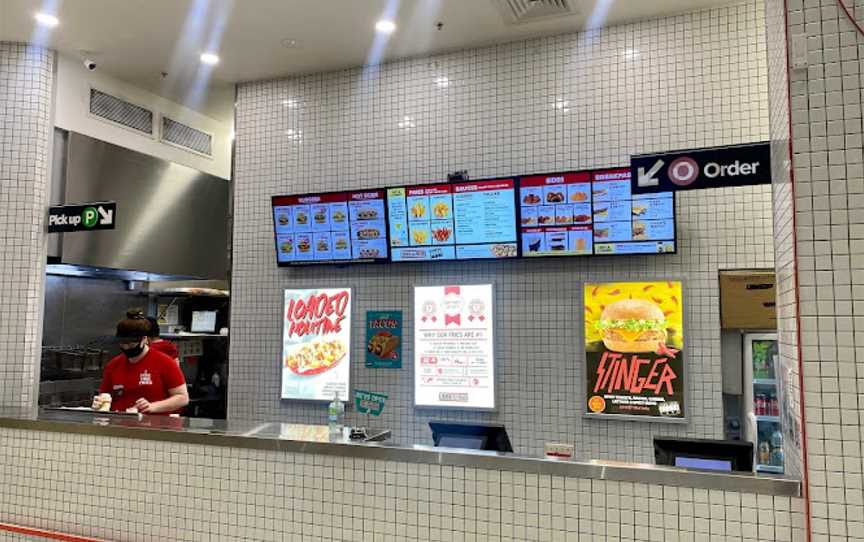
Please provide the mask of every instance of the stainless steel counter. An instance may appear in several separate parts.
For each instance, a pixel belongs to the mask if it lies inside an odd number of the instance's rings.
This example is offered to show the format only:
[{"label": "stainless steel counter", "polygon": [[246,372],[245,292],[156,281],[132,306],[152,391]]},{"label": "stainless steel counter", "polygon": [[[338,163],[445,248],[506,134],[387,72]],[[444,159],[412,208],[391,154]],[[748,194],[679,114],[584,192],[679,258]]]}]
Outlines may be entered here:
[{"label": "stainless steel counter", "polygon": [[510,471],[580,478],[630,482],[786,496],[801,496],[801,482],[789,478],[741,473],[717,473],[641,464],[606,461],[592,461],[584,462],[524,457],[493,452],[439,448],[421,445],[399,446],[377,443],[353,442],[343,438],[334,443],[329,440],[326,426],[310,426],[276,423],[248,423],[188,418],[172,418],[156,416],[133,416],[101,415],[93,413],[43,410],[37,413],[0,413],[0,428],[67,433],[240,448],[326,455]]}]

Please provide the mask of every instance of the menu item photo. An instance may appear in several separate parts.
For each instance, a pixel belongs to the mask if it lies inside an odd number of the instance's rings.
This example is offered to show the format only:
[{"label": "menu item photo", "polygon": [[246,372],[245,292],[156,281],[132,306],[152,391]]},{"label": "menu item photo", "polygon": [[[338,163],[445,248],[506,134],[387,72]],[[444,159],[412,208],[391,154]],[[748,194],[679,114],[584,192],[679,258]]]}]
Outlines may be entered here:
[{"label": "menu item photo", "polygon": [[331,401],[336,394],[342,402],[349,400],[351,311],[352,290],[345,288],[284,290],[282,368],[282,385],[281,398],[288,399]]},{"label": "menu item photo", "polygon": [[629,416],[658,420],[681,419],[685,418],[684,387],[685,358],[682,286],[677,280],[647,282],[585,283],[584,288],[584,330],[587,380],[586,385],[586,411],[588,415],[607,416]]}]

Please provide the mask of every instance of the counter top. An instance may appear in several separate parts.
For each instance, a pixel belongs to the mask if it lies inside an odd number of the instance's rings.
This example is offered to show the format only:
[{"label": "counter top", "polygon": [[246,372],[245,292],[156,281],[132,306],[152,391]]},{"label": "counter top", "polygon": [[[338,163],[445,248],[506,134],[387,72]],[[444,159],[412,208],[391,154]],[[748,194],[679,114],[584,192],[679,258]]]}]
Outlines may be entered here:
[{"label": "counter top", "polygon": [[593,460],[588,462],[525,457],[512,454],[425,446],[397,446],[386,443],[365,443],[342,439],[330,442],[326,426],[273,423],[254,423],[191,418],[174,418],[159,416],[106,415],[102,413],[43,410],[37,412],[0,412],[0,428],[31,430],[252,449],[356,457],[367,459],[419,463],[521,472],[559,476],[745,492],[782,496],[801,496],[801,481],[779,476],[756,475],[749,473],[723,473],[683,469],[655,465]]}]

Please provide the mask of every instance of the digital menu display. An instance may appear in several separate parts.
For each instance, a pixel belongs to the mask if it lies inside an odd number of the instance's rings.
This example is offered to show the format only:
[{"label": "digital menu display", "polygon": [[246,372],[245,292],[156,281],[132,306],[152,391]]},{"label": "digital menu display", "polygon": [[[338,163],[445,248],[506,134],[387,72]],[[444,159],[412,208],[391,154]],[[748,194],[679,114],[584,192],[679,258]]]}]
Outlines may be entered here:
[{"label": "digital menu display", "polygon": [[386,261],[388,257],[387,234],[384,197],[384,190],[371,190],[287,196],[273,196],[272,201],[278,265],[288,265],[321,263]]},{"label": "digital menu display", "polygon": [[591,174],[586,172],[544,175],[523,177],[520,182],[520,221],[522,236],[522,254],[527,257],[554,255],[591,255],[593,247]]},{"label": "digital menu display", "polygon": [[613,169],[592,172],[593,223],[594,255],[623,254],[651,254],[675,252],[675,228],[674,195],[670,192],[639,195],[631,195],[631,175],[629,169]]},{"label": "digital menu display", "polygon": [[675,223],[673,194],[668,192],[642,195],[631,195],[630,173],[628,169],[603,170],[528,176],[521,178],[519,196],[522,255],[526,257],[670,253],[675,251]]},{"label": "digital menu display", "polygon": [[499,179],[400,187],[387,189],[387,203],[389,222],[389,235],[392,261],[456,260],[498,258],[515,258],[518,254],[515,203],[516,180],[512,179]]}]

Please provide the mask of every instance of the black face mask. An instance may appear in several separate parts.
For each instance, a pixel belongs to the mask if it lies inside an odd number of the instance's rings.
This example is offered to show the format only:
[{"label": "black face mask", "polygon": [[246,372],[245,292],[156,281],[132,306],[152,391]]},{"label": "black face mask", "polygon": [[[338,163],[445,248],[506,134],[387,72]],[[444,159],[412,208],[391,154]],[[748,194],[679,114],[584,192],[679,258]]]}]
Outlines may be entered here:
[{"label": "black face mask", "polygon": [[143,354],[144,346],[140,343],[134,347],[126,349],[121,348],[122,353],[130,360]]}]

